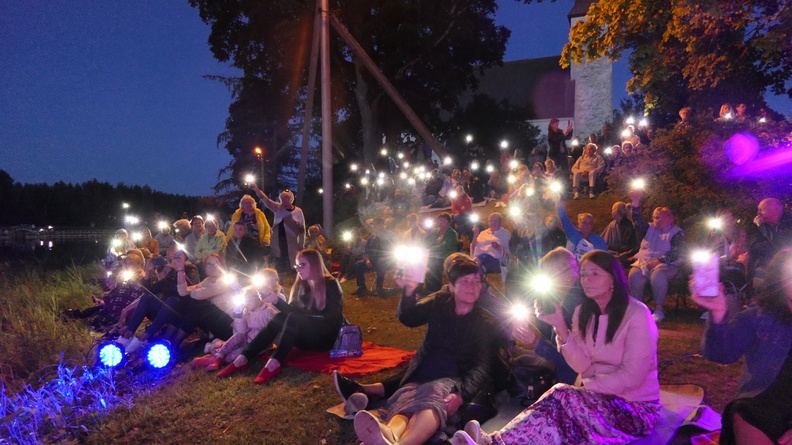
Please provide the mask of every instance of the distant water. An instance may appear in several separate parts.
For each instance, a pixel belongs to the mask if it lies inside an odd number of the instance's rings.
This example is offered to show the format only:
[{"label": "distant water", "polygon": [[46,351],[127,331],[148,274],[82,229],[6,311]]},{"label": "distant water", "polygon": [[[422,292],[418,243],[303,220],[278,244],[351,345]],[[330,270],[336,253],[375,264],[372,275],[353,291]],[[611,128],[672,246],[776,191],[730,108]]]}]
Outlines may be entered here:
[{"label": "distant water", "polygon": [[78,265],[95,263],[104,257],[107,247],[104,243],[93,241],[82,241],[33,240],[24,242],[4,243],[0,244],[0,264],[6,267],[38,267],[48,269],[58,269],[72,265]]}]

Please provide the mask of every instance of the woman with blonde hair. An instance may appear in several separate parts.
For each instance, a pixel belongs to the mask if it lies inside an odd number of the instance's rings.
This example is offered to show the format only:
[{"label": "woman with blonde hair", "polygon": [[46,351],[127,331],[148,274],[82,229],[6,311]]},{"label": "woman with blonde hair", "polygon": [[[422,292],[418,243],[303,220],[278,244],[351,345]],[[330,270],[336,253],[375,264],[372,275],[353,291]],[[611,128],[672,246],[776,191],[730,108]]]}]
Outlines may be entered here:
[{"label": "woman with blonde hair", "polygon": [[286,357],[293,347],[316,351],[328,351],[332,348],[339,331],[344,322],[342,294],[340,284],[330,274],[324,265],[321,254],[313,249],[306,249],[298,252],[294,267],[298,273],[290,294],[289,303],[257,335],[234,361],[220,372],[216,377],[223,378],[246,369],[250,360],[270,346],[279,334],[280,340],[271,357],[255,379],[253,384],[265,384],[279,375]]},{"label": "woman with blonde hair", "polygon": [[234,237],[233,227],[236,222],[242,222],[245,226],[247,231],[246,235],[258,241],[260,246],[270,246],[271,228],[263,212],[257,208],[255,199],[248,195],[244,195],[240,200],[239,208],[232,214],[230,227],[226,236],[226,242],[230,241]]}]

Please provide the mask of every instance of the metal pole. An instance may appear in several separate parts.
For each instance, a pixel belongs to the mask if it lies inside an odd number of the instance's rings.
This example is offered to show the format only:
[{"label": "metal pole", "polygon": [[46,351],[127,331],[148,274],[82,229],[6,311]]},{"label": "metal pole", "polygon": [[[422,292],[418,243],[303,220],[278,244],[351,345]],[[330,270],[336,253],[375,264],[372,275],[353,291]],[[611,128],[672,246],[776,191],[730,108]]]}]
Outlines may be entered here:
[{"label": "metal pole", "polygon": [[317,0],[316,7],[316,11],[313,32],[312,46],[310,57],[308,82],[306,106],[302,136],[302,142],[299,167],[297,197],[297,205],[301,205],[303,197],[305,193],[305,180],[308,156],[308,150],[310,142],[310,133],[314,103],[319,52],[320,45],[321,25],[321,0]]},{"label": "metal pole", "polygon": [[332,120],[330,78],[329,27],[329,0],[321,0],[321,74],[322,86],[321,90],[322,112],[322,154],[323,192],[323,207],[324,211],[323,220],[325,232],[333,236],[333,203],[332,148]]}]

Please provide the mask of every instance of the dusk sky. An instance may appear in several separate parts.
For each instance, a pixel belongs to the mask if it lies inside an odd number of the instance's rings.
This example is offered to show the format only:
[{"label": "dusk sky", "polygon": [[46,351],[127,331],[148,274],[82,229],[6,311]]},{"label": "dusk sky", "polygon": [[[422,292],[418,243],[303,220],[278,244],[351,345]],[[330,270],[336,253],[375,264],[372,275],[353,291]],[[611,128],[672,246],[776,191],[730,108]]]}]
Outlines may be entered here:
[{"label": "dusk sky", "polygon": [[[213,59],[207,44],[209,29],[185,0],[106,2],[95,0],[32,2],[24,0],[4,0],[0,22],[0,169],[6,170],[14,180],[25,183],[83,182],[94,178],[114,184],[147,185],[156,190],[191,195],[210,195],[219,170],[231,160],[225,150],[216,146],[216,137],[223,130],[230,94],[222,84],[201,78],[204,74],[235,75],[233,70]],[[567,0],[527,5],[511,0],[501,0],[497,21],[512,30],[505,61],[560,54],[568,34],[567,14],[575,1]],[[623,61],[615,69],[616,85],[624,85],[628,77]],[[789,115],[790,102],[786,99],[777,109]],[[616,103],[624,90],[615,88]]]}]

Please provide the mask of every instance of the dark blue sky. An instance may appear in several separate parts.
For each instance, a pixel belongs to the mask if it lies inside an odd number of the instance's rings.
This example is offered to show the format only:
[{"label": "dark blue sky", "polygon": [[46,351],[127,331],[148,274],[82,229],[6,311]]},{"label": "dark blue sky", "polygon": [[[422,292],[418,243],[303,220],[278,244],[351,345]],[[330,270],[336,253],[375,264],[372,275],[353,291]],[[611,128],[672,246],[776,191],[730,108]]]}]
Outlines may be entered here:
[{"label": "dark blue sky", "polygon": [[[216,147],[216,137],[223,129],[230,97],[222,84],[201,78],[206,74],[234,75],[232,70],[214,60],[206,42],[210,31],[185,0],[114,2],[91,0],[33,2],[26,0],[5,0],[0,17],[0,166],[17,181],[28,183],[81,182],[95,178],[103,182],[147,185],[161,191],[194,195],[210,194],[219,170],[231,160],[224,149]],[[510,0],[503,0],[496,21],[513,29],[505,60],[511,60],[560,54],[568,32],[567,13],[575,1],[563,0],[526,5]],[[628,78],[623,62],[614,74],[622,86]],[[616,90],[617,103],[622,91]]]}]

